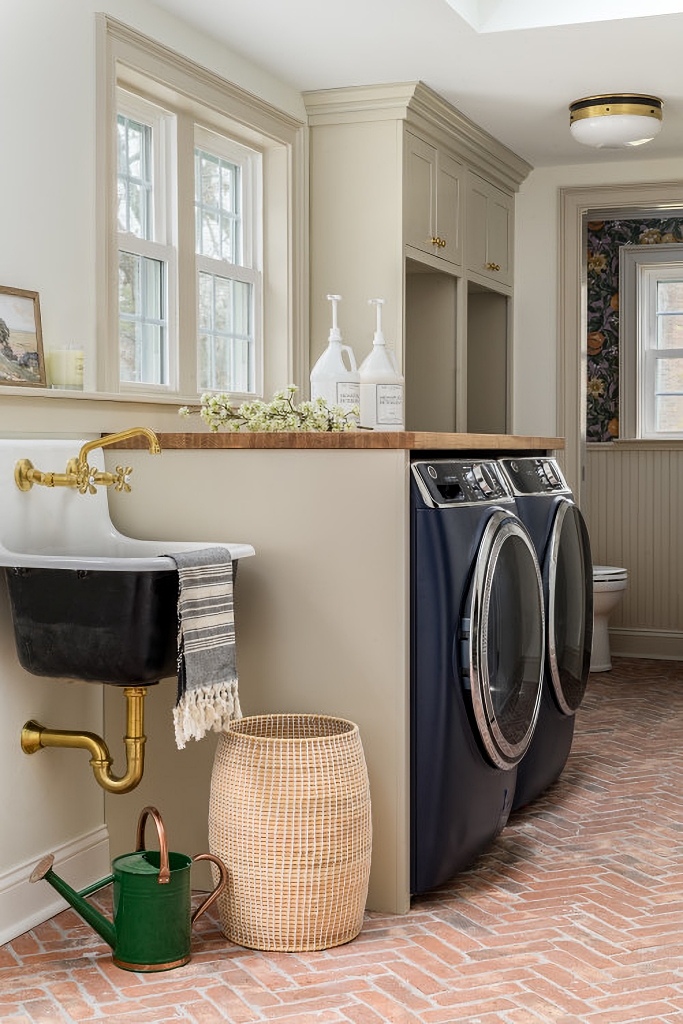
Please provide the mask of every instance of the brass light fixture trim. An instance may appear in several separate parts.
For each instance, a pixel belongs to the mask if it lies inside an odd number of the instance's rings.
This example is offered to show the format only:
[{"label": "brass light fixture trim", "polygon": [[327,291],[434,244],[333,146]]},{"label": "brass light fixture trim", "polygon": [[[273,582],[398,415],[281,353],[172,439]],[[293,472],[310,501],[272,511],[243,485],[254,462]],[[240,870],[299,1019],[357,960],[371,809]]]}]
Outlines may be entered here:
[{"label": "brass light fixture trim", "polygon": [[662,117],[663,103],[661,99],[649,95],[633,93],[613,93],[587,97],[577,100],[570,104],[570,125],[576,121],[584,118],[624,114],[640,116],[649,116],[661,121]]}]

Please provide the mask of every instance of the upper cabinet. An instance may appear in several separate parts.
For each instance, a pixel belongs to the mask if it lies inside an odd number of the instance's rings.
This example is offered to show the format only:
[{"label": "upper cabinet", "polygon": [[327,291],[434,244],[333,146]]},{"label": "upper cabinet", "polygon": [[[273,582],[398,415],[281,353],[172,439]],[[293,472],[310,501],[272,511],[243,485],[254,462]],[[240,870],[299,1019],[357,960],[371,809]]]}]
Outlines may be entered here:
[{"label": "upper cabinet", "polygon": [[[326,346],[331,319],[326,294],[341,294],[340,325],[344,341],[352,346],[359,363],[371,349],[375,320],[368,298],[384,298],[383,325],[388,346],[393,349],[406,380],[406,425],[408,429],[467,430],[469,405],[479,404],[475,371],[489,359],[496,359],[499,393],[505,394],[511,345],[509,308],[513,282],[514,195],[531,166],[422,83],[414,82],[304,93],[309,122],[310,362],[311,367]],[[502,316],[478,315],[491,293],[491,306]],[[494,348],[486,332],[495,328],[503,337]],[[468,345],[474,370],[468,375]],[[474,337],[486,339],[487,348],[475,343]],[[500,400],[503,418],[508,414]]]},{"label": "upper cabinet", "polygon": [[497,285],[512,286],[513,280],[514,212],[514,197],[473,172],[469,172],[467,178],[466,205],[466,251],[468,271]]},{"label": "upper cabinet", "polygon": [[404,245],[457,265],[462,264],[462,193],[465,174],[465,168],[445,152],[411,132],[406,131],[404,149]]}]

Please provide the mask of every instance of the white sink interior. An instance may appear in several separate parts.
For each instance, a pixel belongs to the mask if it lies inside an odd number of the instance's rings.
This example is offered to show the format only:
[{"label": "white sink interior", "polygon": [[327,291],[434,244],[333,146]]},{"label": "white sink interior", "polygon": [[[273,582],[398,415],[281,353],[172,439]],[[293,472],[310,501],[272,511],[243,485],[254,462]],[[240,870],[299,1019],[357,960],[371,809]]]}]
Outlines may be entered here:
[{"label": "white sink interior", "polygon": [[[0,439],[0,565],[34,568],[95,569],[121,571],[141,571],[175,569],[173,559],[163,556],[173,552],[215,546],[227,547],[233,560],[254,555],[254,548],[248,544],[228,542],[222,539],[213,541],[172,541],[135,539],[121,534],[111,522],[106,487],[98,488],[96,494],[81,494],[73,488],[36,486],[26,492],[20,491],[15,482],[14,471],[17,461],[27,457],[39,471],[64,473],[68,459],[76,457],[85,440]],[[104,452],[98,448],[89,454],[89,465],[105,470]],[[117,464],[126,464],[126,451],[117,452]],[[130,485],[136,485],[134,475]]]}]

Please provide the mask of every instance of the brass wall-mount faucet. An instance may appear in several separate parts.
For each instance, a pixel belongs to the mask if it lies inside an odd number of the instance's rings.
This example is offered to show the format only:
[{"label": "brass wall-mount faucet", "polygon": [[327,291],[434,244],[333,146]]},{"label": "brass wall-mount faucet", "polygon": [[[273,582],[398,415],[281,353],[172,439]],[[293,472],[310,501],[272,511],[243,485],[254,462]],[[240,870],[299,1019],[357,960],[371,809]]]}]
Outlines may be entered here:
[{"label": "brass wall-mount faucet", "polygon": [[161,449],[157,436],[152,430],[146,427],[136,427],[105,436],[99,439],[88,442],[81,447],[78,457],[68,460],[65,473],[43,472],[34,467],[30,460],[22,459],[16,463],[14,476],[18,488],[23,491],[29,491],[35,484],[50,487],[68,487],[76,489],[82,494],[88,493],[95,494],[98,486],[113,486],[116,491],[131,491],[128,479],[133,467],[117,465],[115,473],[99,470],[89,465],[88,456],[92,450],[121,442],[136,436],[143,436],[147,439],[150,454],[159,454]]}]

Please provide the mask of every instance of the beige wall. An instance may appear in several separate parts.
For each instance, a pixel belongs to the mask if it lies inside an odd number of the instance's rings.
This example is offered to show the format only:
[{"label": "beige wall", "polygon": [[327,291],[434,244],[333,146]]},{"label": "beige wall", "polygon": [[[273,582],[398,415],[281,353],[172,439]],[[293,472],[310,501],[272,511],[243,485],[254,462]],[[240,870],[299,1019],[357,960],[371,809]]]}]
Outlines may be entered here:
[{"label": "beige wall", "polygon": [[[28,0],[2,5],[3,56],[0,62],[0,122],[4,153],[0,166],[0,285],[39,292],[44,347],[94,344],[96,316],[95,197],[103,185],[95,176],[95,13],[102,11],[138,29],[285,111],[305,120],[305,109],[300,94],[208,37],[203,36],[145,0]],[[57,904],[47,884],[29,886],[27,879],[35,862],[47,851],[55,851],[71,884],[84,884],[103,874],[109,865],[103,794],[92,778],[84,751],[44,751],[28,759],[19,748],[20,727],[30,715],[53,727],[101,729],[102,696],[100,687],[41,680],[24,673],[16,659],[3,583],[0,595],[0,685],[4,699],[0,724],[0,943],[50,915]],[[159,430],[176,430],[180,423],[173,405],[136,405],[125,402],[70,399],[56,393],[40,396],[28,389],[16,395],[0,386],[0,436],[83,438],[141,423]],[[110,740],[119,771],[122,729],[117,728]]]}]

